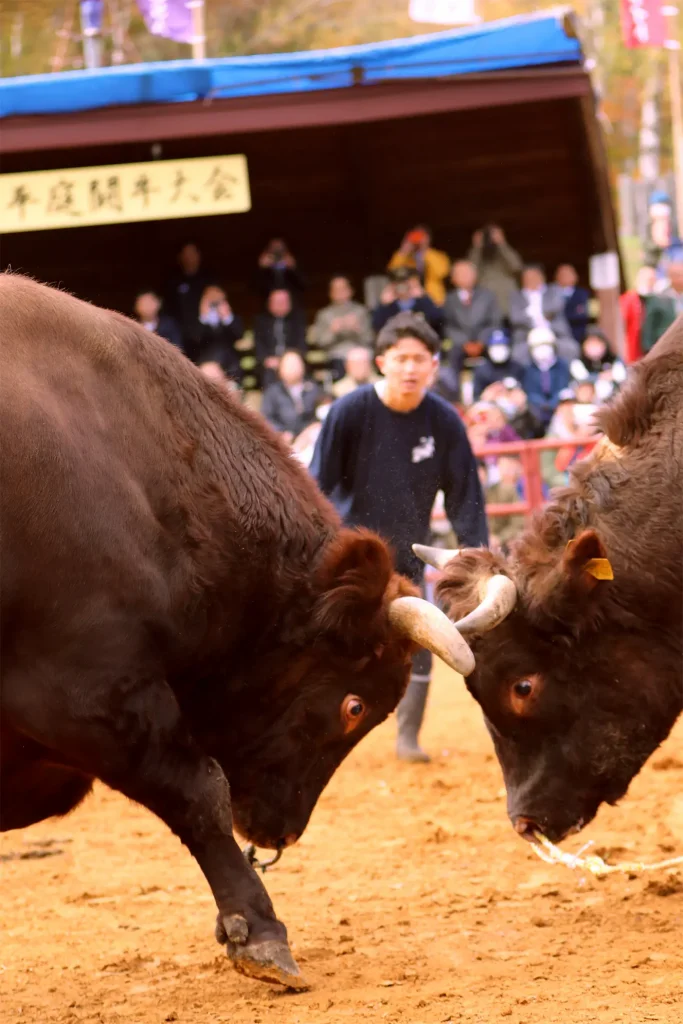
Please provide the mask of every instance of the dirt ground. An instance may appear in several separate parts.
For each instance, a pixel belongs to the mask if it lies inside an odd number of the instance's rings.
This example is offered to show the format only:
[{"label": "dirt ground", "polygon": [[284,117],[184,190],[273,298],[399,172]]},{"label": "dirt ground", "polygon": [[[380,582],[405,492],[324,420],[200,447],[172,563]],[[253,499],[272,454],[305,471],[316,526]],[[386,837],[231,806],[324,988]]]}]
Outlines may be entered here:
[{"label": "dirt ground", "polygon": [[[0,838],[0,892],[3,922],[0,943],[0,1016],[4,1022],[138,1024],[330,1024],[356,1019],[414,1024],[451,1021],[475,1024],[574,1024],[654,1021],[679,1024],[683,1017],[683,873],[616,876],[601,881],[540,862],[506,820],[500,773],[477,708],[454,676],[444,669],[438,673],[423,740],[436,757],[432,766],[399,766],[392,757],[394,721],[372,734],[341,768],[321,800],[305,836],[265,878],[277,910],[288,926],[293,949],[313,989],[293,996],[236,975],[213,938],[214,906],[203,877],[180,843],[150,814],[101,786],[73,815]],[[683,729],[681,725],[638,778],[620,808],[604,809],[587,832],[564,845],[576,851],[588,837],[613,858],[656,861],[683,853]]]}]

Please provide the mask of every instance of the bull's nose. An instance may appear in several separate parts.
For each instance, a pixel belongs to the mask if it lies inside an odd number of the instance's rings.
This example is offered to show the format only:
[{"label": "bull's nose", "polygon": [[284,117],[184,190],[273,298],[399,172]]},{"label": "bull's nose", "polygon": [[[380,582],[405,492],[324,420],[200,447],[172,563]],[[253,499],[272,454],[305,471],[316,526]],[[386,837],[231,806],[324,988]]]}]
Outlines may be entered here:
[{"label": "bull's nose", "polygon": [[513,825],[515,831],[528,841],[534,841],[536,833],[541,831],[536,822],[531,818],[524,816],[519,816],[514,820]]}]

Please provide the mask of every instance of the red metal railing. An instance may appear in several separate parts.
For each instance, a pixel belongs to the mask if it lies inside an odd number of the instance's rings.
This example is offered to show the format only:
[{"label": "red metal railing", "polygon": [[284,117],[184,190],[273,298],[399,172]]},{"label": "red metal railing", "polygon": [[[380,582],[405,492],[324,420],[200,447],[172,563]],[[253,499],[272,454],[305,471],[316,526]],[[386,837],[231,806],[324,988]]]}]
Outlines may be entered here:
[{"label": "red metal railing", "polygon": [[[594,436],[569,439],[547,438],[538,440],[487,444],[474,449],[475,456],[480,459],[502,456],[518,456],[522,466],[524,485],[523,489],[524,497],[517,502],[511,503],[487,503],[486,508],[487,517],[522,514],[528,517],[546,503],[540,457],[542,452],[550,450],[561,451],[582,449],[582,457],[592,449],[599,439]],[[446,513],[441,511],[433,515],[433,519],[442,520],[446,519]]]},{"label": "red metal railing", "polygon": [[493,503],[485,505],[488,516],[516,514],[524,514],[528,516],[546,502],[543,490],[543,483],[540,456],[543,451],[553,450],[559,451],[584,449],[582,456],[588,453],[595,445],[598,439],[594,436],[562,440],[558,438],[545,438],[538,440],[487,444],[475,449],[475,457],[482,459],[504,455],[518,456],[522,466],[525,498],[516,503]]}]

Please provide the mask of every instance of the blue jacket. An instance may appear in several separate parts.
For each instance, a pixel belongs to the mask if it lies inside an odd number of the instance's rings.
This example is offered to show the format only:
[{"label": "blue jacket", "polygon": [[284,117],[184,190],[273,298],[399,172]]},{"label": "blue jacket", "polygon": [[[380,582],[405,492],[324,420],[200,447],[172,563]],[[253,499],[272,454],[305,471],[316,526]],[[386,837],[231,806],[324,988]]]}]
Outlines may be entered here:
[{"label": "blue jacket", "polygon": [[572,334],[577,342],[582,343],[585,337],[589,318],[588,305],[590,294],[586,288],[577,287],[566,299],[564,313]]},{"label": "blue jacket", "polygon": [[558,358],[554,365],[546,372],[541,371],[533,362],[525,371],[523,386],[526,393],[531,411],[535,414],[545,427],[547,427],[558,404],[559,395],[562,390],[570,386],[571,378],[569,365],[565,360]]}]

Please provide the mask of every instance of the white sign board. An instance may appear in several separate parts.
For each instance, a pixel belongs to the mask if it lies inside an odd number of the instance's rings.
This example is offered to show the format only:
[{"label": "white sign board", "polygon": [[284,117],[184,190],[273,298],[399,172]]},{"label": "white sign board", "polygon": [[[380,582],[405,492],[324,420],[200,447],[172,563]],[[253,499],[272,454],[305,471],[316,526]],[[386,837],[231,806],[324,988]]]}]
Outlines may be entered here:
[{"label": "white sign board", "polygon": [[620,282],[620,269],[618,255],[614,251],[593,255],[589,262],[589,275],[591,288],[595,291],[619,288]]},{"label": "white sign board", "polygon": [[478,23],[481,19],[477,15],[475,9],[475,0],[410,0],[409,15],[412,21],[423,23],[446,25],[469,25]]}]

